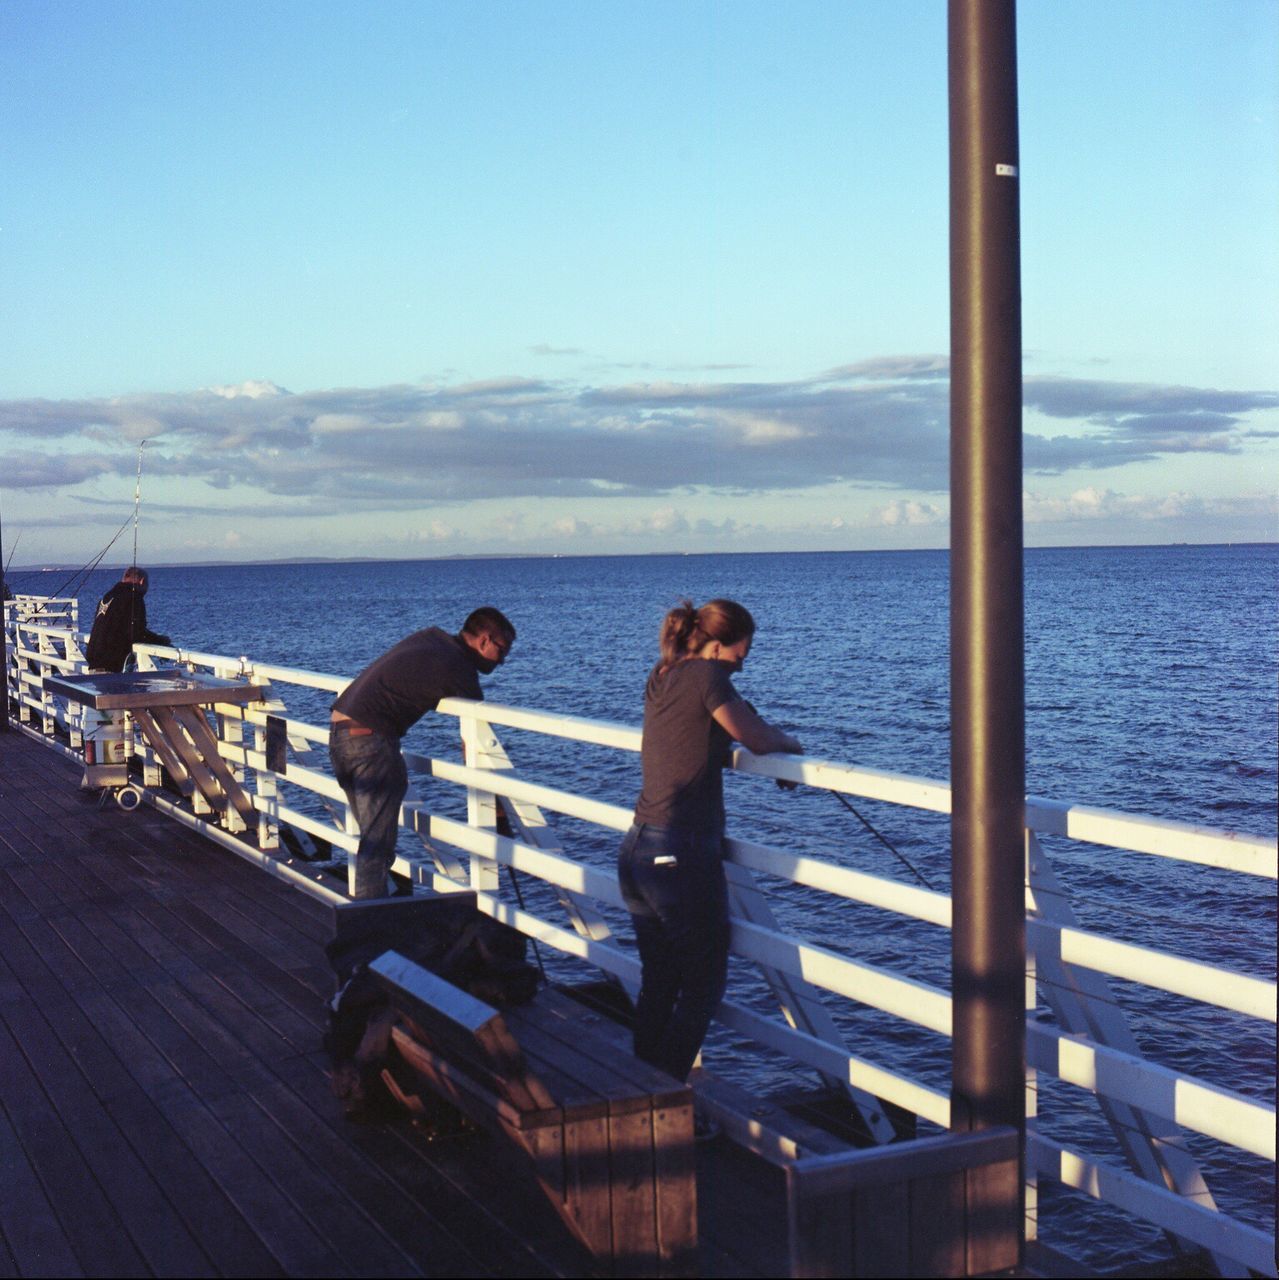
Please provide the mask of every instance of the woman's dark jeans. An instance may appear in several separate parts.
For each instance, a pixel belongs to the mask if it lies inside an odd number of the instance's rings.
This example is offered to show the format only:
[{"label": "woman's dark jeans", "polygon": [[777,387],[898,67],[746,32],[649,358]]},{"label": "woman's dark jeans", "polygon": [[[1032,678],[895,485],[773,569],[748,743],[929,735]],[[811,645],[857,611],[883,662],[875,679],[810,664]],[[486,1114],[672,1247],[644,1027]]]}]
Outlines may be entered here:
[{"label": "woman's dark jeans", "polygon": [[395,857],[400,808],[407,789],[407,772],[398,741],[376,733],[355,735],[337,730],[335,725],[330,734],[330,756],[336,779],[346,795],[361,834],[358,851],[355,856],[354,899],[385,897],[388,892],[388,873]]},{"label": "woman's dark jeans", "polygon": [[619,883],[635,927],[642,966],[642,984],[635,1015],[634,1054],[682,1081],[689,1073],[726,986],[730,933],[721,831],[666,828],[637,823],[627,832],[619,852]]}]

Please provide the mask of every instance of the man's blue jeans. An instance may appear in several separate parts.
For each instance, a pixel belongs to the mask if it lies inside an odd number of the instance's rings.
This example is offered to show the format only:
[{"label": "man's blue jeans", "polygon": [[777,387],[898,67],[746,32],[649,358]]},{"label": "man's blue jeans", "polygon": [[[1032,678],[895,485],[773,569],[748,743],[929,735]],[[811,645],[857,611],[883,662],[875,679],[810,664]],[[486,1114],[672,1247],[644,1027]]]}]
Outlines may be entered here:
[{"label": "man's blue jeans", "polygon": [[721,831],[667,828],[638,824],[631,827],[619,850],[619,883],[634,924],[642,965],[642,984],[635,1015],[634,1054],[682,1081],[689,1073],[726,986],[730,933]]},{"label": "man's blue jeans", "polygon": [[335,724],[330,731],[330,755],[336,779],[344,791],[361,832],[359,847],[355,859],[355,882],[352,896],[357,899],[386,897],[388,890],[388,874],[395,857],[400,807],[407,789],[407,772],[398,741],[376,733],[356,735],[340,730]]}]

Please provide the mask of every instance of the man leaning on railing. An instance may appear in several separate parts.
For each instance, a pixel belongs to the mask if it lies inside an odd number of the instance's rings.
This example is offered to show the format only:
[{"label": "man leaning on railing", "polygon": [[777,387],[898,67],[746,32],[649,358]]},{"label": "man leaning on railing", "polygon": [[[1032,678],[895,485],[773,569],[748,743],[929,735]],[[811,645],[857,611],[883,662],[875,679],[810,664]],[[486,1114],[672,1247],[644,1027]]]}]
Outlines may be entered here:
[{"label": "man leaning on railing", "polygon": [[482,700],[478,674],[488,674],[504,662],[517,636],[513,624],[496,608],[485,606],[471,613],[456,637],[434,626],[411,634],[371,663],[336,699],[331,708],[330,755],[336,779],[345,793],[361,834],[354,864],[352,898],[379,898],[388,894],[388,874],[394,860],[400,807],[407,790],[407,772],[399,744],[406,731],[444,698],[452,696]]}]

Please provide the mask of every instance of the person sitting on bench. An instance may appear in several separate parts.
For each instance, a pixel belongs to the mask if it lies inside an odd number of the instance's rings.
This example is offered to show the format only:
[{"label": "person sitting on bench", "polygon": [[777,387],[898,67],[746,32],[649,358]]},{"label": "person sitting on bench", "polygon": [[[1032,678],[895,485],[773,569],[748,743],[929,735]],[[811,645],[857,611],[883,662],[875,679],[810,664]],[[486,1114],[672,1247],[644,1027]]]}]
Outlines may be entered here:
[{"label": "person sitting on bench", "polygon": [[170,645],[170,637],[148,630],[145,602],[149,582],[147,573],[134,565],[124,570],[120,581],[105,594],[98,604],[85,655],[89,670],[121,673],[135,643]]}]

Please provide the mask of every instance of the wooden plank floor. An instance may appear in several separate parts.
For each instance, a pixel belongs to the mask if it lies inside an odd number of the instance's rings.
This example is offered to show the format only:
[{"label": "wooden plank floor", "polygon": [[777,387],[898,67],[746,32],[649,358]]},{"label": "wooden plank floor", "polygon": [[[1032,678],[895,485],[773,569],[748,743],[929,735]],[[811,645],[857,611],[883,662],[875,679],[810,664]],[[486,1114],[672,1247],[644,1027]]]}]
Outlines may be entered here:
[{"label": "wooden plank floor", "polygon": [[[129,815],[78,789],[79,767],[15,730],[0,736],[0,1275],[185,1276],[529,1276],[590,1274],[590,1263],[529,1182],[507,1176],[509,1158],[484,1134],[429,1142],[409,1124],[358,1125],[345,1122],[328,1088],[321,1038],[333,982],[321,949],[331,930],[328,909],[145,805]],[[698,1149],[704,1274],[777,1275],[776,1234],[743,1199],[751,1184],[719,1141]]]},{"label": "wooden plank floor", "polygon": [[501,1176],[501,1161],[481,1135],[429,1144],[410,1127],[347,1124],[328,1089],[320,1043],[332,980],[321,949],[330,929],[327,909],[147,807],[128,815],[78,790],[77,766],[19,733],[0,738],[0,1273],[26,1275],[537,1275],[582,1273],[587,1261],[535,1197]]}]

